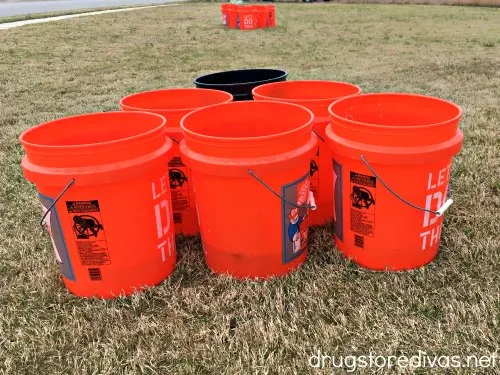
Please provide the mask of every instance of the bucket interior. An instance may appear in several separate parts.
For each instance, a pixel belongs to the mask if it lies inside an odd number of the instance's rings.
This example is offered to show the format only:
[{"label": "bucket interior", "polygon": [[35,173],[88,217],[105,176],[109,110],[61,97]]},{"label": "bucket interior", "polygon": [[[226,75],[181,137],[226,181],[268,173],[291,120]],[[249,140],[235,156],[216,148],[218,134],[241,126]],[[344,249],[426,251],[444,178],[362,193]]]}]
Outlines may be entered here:
[{"label": "bucket interior", "polygon": [[182,120],[181,127],[185,130],[202,136],[222,138],[237,138],[241,139],[263,137],[281,134],[296,130],[311,124],[312,114],[304,108],[286,103],[274,102],[268,102],[250,101],[248,102],[237,102],[213,106],[201,109],[191,113]]},{"label": "bucket interior", "polygon": [[362,90],[358,87],[349,83],[329,81],[288,81],[282,82],[272,83],[260,86],[254,89],[254,93],[264,97],[287,100],[319,100],[332,99],[359,94]]},{"label": "bucket interior", "polygon": [[461,109],[457,105],[442,99],[418,95],[404,94],[366,94],[339,100],[330,106],[330,113],[343,119],[365,124],[392,127],[398,126],[413,127],[433,125],[438,124],[456,119],[461,115]]},{"label": "bucket interior", "polygon": [[238,84],[252,83],[270,80],[274,80],[286,76],[287,72],[277,69],[247,69],[243,70],[238,70],[219,72],[198,77],[195,81],[195,84],[217,85]]},{"label": "bucket interior", "polygon": [[99,144],[129,139],[144,134],[154,131],[165,124],[165,119],[161,116],[149,113],[137,112],[109,112],[107,113],[99,113],[63,118],[36,126],[28,130],[22,134],[20,139],[22,143],[40,146],[64,146],[68,147],[95,144]]},{"label": "bucket interior", "polygon": [[186,89],[168,89],[151,91],[134,94],[126,97],[121,100],[120,104],[129,109],[151,111],[186,110],[198,108],[221,103],[232,101],[232,96],[226,92],[214,90],[197,88],[188,88]]}]

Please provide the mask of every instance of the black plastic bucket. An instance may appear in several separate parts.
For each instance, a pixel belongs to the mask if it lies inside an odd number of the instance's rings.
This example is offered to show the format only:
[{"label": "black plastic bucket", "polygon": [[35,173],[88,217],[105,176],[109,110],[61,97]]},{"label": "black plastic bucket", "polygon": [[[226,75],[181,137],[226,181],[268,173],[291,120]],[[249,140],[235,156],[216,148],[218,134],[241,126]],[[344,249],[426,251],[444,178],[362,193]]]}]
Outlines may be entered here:
[{"label": "black plastic bucket", "polygon": [[224,91],[233,95],[235,101],[252,100],[252,89],[260,85],[274,82],[285,81],[289,72],[278,69],[243,69],[241,70],[223,71],[200,76],[193,81],[197,88],[203,88],[214,89]]}]

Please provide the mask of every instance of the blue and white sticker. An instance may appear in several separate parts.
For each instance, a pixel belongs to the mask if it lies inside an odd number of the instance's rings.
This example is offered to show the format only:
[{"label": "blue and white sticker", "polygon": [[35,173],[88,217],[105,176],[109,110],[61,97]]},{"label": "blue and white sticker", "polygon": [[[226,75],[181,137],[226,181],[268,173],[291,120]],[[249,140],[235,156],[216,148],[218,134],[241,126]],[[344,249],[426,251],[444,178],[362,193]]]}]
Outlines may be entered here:
[{"label": "blue and white sticker", "polygon": [[[302,254],[307,249],[309,222],[309,208],[307,207],[309,203],[310,181],[309,172],[300,179],[282,187],[281,192],[282,198],[282,217],[283,247],[283,264],[290,262]],[[306,206],[304,207],[296,207],[298,206]]]},{"label": "blue and white sticker", "polygon": [[[76,281],[73,269],[60,223],[58,214],[55,205],[47,214],[44,220],[46,228],[49,233],[58,265],[63,276],[73,281]],[[42,204],[43,212],[45,214],[54,201],[52,198],[39,194],[39,198]]]}]

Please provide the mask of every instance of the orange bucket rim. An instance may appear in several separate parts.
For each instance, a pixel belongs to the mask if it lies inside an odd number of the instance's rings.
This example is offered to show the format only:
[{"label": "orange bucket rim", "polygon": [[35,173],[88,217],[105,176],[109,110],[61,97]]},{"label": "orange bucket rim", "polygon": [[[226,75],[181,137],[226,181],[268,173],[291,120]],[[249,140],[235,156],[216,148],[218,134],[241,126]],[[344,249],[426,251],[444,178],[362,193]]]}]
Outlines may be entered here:
[{"label": "orange bucket rim", "polygon": [[[164,129],[166,124],[166,120],[164,116],[150,112],[142,111],[111,111],[109,112],[98,112],[88,113],[64,117],[44,122],[27,129],[21,133],[18,139],[21,144],[26,148],[34,149],[55,150],[67,150],[91,148],[98,146],[110,146],[123,144],[131,140],[150,136]],[[124,117],[127,116],[140,116],[161,119],[161,124],[149,130],[139,134],[114,140],[100,142],[69,145],[50,145],[30,142],[25,140],[25,137],[31,133],[39,130],[44,127],[52,124],[61,123],[78,118],[86,117],[90,118],[100,116],[119,116]]]},{"label": "orange bucket rim", "polygon": [[[189,113],[181,119],[180,126],[182,131],[197,138],[212,141],[238,142],[251,141],[259,141],[270,140],[292,134],[308,127],[312,128],[314,117],[313,112],[307,108],[296,104],[284,102],[261,100],[263,101],[241,101],[218,104],[200,108]],[[185,122],[195,115],[202,111],[209,110],[216,107],[233,106],[259,105],[262,104],[268,104],[280,106],[285,106],[298,108],[309,113],[309,118],[307,122],[293,129],[284,132],[260,136],[241,138],[243,137],[226,137],[210,136],[192,131],[186,128]]]},{"label": "orange bucket rim", "polygon": [[136,107],[123,103],[126,101],[139,96],[146,95],[151,95],[166,92],[172,93],[179,92],[184,92],[188,91],[193,92],[200,92],[200,90],[216,95],[224,96],[227,98],[222,102],[214,104],[218,104],[227,103],[233,101],[233,97],[230,93],[223,91],[213,89],[203,88],[192,88],[166,88],[144,91],[128,95],[119,100],[119,104],[122,108],[126,108],[128,111],[145,112],[173,112],[190,112],[200,108],[201,107],[193,107],[171,108],[150,108]]},{"label": "orange bucket rim", "polygon": [[[360,95],[362,92],[362,88],[357,85],[346,82],[341,81],[319,80],[295,80],[289,81],[274,82],[261,85],[255,87],[252,91],[252,96],[258,95],[259,97],[266,98],[263,100],[268,100],[290,102],[299,104],[306,103],[314,104],[315,103],[323,103],[325,102],[330,103],[334,101]],[[356,91],[358,92],[344,96],[329,97],[312,99],[304,99],[284,97],[274,97],[258,93],[259,89],[264,89],[269,87],[280,86],[285,86],[287,85],[292,86],[295,82],[304,83],[308,83],[313,84],[322,83],[341,84],[346,86],[350,86],[358,90]]]},{"label": "orange bucket rim", "polygon": [[[437,127],[456,121],[460,120],[463,114],[462,108],[458,105],[448,100],[432,96],[412,93],[406,93],[389,92],[385,93],[369,93],[350,96],[336,100],[328,106],[329,115],[334,119],[355,126],[363,126],[378,130],[390,128],[398,130],[402,130],[410,128],[415,129],[423,129]],[[349,100],[361,100],[366,97],[377,97],[375,96],[382,97],[386,96],[389,97],[407,97],[431,99],[437,102],[440,102],[454,108],[458,111],[457,115],[447,120],[430,124],[414,125],[382,125],[352,120],[338,115],[332,110],[334,106]]]}]

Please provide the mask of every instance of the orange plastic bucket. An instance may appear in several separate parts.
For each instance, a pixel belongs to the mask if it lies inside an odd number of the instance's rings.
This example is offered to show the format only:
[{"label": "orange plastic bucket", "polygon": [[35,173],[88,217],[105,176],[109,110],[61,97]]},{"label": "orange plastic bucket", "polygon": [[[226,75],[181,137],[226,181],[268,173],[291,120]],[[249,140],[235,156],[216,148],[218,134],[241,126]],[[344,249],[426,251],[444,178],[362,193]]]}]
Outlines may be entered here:
[{"label": "orange plastic bucket", "polygon": [[257,5],[259,6],[255,6],[255,7],[257,11],[257,28],[266,28],[267,26],[268,14],[268,10],[266,6],[264,5]]},{"label": "orange plastic bucket", "polygon": [[228,9],[228,27],[231,28],[238,28],[238,22],[237,24],[238,16],[238,5],[233,4],[229,4]]},{"label": "orange plastic bucket", "polygon": [[183,118],[181,122],[184,138],[180,148],[183,159],[192,170],[200,222],[200,229],[207,265],[216,273],[226,273],[238,278],[264,278],[276,275],[282,275],[299,266],[306,259],[307,247],[309,208],[315,205],[309,189],[309,160],[316,150],[317,138],[312,132],[312,113],[305,108],[287,103],[260,101],[243,101],[207,107],[193,112]]},{"label": "orange plastic bucket", "polygon": [[329,108],[332,122],[326,129],[327,138],[334,155],[335,211],[335,242],[345,256],[370,269],[381,270],[385,269],[398,270],[410,269],[424,265],[432,261],[437,253],[440,240],[443,219],[442,215],[452,202],[447,196],[452,159],[461,149],[463,136],[458,126],[462,113],[461,108],[448,101],[426,96],[406,94],[367,94],[342,99],[333,103]]},{"label": "orange plastic bucket", "polygon": [[79,296],[108,298],[122,294],[129,294],[144,287],[160,283],[174,270],[176,258],[169,185],[166,166],[173,141],[165,136],[165,119],[157,114],[138,112],[108,112],[69,117],[41,124],[22,133],[19,139],[26,153],[22,160],[22,167],[25,177],[36,185],[45,215],[44,221],[50,234],[58,264],[65,284],[70,291]]},{"label": "orange plastic bucket", "polygon": [[194,192],[190,170],[182,163],[179,144],[183,137],[180,127],[180,121],[183,116],[196,109],[207,106],[232,101],[233,98],[231,94],[217,90],[192,88],[173,88],[137,93],[124,98],[119,102],[123,111],[143,111],[152,112],[164,116],[167,121],[166,134],[174,141],[172,150],[169,154],[171,158],[168,162],[169,184],[172,196],[173,218],[176,234],[194,235],[199,233],[199,229]]},{"label": "orange plastic bucket", "polygon": [[228,26],[229,22],[229,9],[231,4],[222,4],[221,7],[222,23],[224,26]]},{"label": "orange plastic bucket", "polygon": [[330,148],[326,142],[325,128],[330,122],[328,111],[328,106],[337,99],[353,95],[357,95],[362,91],[359,87],[348,83],[331,81],[312,80],[310,81],[290,81],[265,84],[254,88],[252,92],[255,100],[278,100],[301,105],[311,110],[314,114],[314,129],[320,138],[316,153],[310,162],[311,189],[314,194],[318,208],[311,215],[310,225],[321,225],[333,219],[333,173],[331,165],[332,156]]},{"label": "orange plastic bucket", "polygon": [[276,25],[276,9],[275,5],[266,5],[266,6],[268,13],[267,27],[275,27]]},{"label": "orange plastic bucket", "polygon": [[240,30],[251,30],[257,28],[257,11],[251,6],[241,6],[238,10],[238,14],[237,25]]}]

